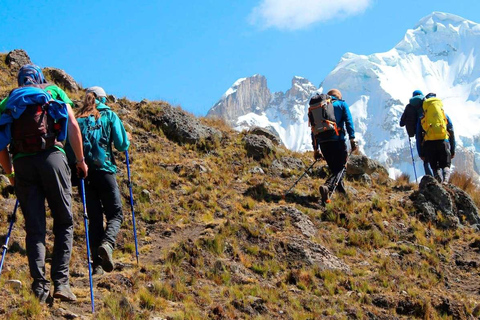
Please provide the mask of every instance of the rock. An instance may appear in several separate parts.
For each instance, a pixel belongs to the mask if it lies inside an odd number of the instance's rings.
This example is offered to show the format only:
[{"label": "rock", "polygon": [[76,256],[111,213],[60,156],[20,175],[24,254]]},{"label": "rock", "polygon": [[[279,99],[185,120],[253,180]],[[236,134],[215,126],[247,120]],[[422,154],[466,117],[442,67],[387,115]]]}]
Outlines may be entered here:
[{"label": "rock", "polygon": [[332,254],[328,249],[321,245],[313,242],[309,240],[305,240],[297,237],[286,237],[277,244],[276,249],[277,253],[285,255],[285,258],[290,264],[295,265],[302,263],[319,267],[322,270],[339,270],[349,274],[351,271],[349,267],[337,257]]},{"label": "rock", "polygon": [[262,168],[257,166],[255,167],[250,169],[249,172],[249,173],[258,174],[264,174],[264,172]]},{"label": "rock", "polygon": [[[470,197],[462,190],[452,185],[445,186],[440,184],[432,176],[424,176],[419,185],[419,190],[412,193],[410,197],[415,207],[419,212],[422,219],[426,221],[431,221],[444,228],[455,228],[464,222],[475,225],[480,223],[480,218],[478,215],[478,210]],[[442,213],[442,217],[437,214],[438,211]]]},{"label": "rock", "polygon": [[23,283],[19,280],[9,280],[5,282],[5,284],[11,287],[18,293],[21,289],[23,287]]},{"label": "rock", "polygon": [[357,155],[353,154],[349,158],[347,164],[347,175],[351,175],[353,176],[367,174],[371,174],[375,172],[382,172],[387,175],[389,175],[387,171],[378,161],[370,159],[366,156],[362,154]]},{"label": "rock", "polygon": [[79,317],[78,315],[68,310],[66,310],[62,308],[58,308],[55,313],[62,317],[66,319],[75,319]]},{"label": "rock", "polygon": [[32,62],[26,51],[20,49],[16,49],[8,53],[5,61],[8,66],[16,71],[17,71],[23,66],[27,64],[32,64]]},{"label": "rock", "polygon": [[478,214],[478,210],[474,202],[471,198],[466,192],[459,188],[451,184],[447,186],[454,194],[454,199],[456,207],[458,210],[458,215],[461,221],[465,220],[472,225],[480,223],[480,218]]},{"label": "rock", "polygon": [[[299,159],[294,157],[282,157],[279,159],[275,159],[270,166],[270,170],[273,174],[277,175],[281,175],[283,174],[285,170],[294,170],[303,171],[305,170],[305,166],[303,162]],[[313,170],[308,171],[312,173],[313,173]]]},{"label": "rock", "polygon": [[146,200],[146,201],[150,202],[150,191],[149,191],[145,189],[143,189],[141,193],[142,196],[140,196]]},{"label": "rock", "polygon": [[69,75],[64,71],[60,69],[54,68],[44,68],[43,71],[44,75],[49,78],[56,84],[65,89],[74,92],[76,92],[80,90],[80,85]]},{"label": "rock", "polygon": [[309,217],[304,214],[295,208],[287,206],[281,206],[273,209],[272,212],[273,216],[278,220],[284,221],[287,215],[292,220],[292,224],[301,231],[303,235],[307,237],[312,237],[316,235],[317,230],[314,225],[309,218]]},{"label": "rock", "polygon": [[248,134],[242,139],[245,144],[245,148],[248,156],[252,157],[256,160],[261,160],[269,155],[273,154],[275,149],[271,141],[267,138],[263,136],[251,134]]},{"label": "rock", "polygon": [[367,186],[371,186],[372,184],[372,180],[370,176],[367,174],[365,173],[361,175],[358,180],[363,183],[363,184]]},{"label": "rock", "polygon": [[273,132],[267,128],[257,127],[253,127],[247,132],[250,134],[252,134],[264,136],[270,140],[276,145],[280,145],[283,143],[282,142],[277,133],[277,135]]},{"label": "rock", "polygon": [[181,144],[185,144],[186,143],[199,145],[203,143],[210,143],[222,139],[222,133],[218,130],[202,124],[192,115],[188,114],[179,108],[175,108],[165,103],[160,106],[153,105],[149,108],[148,102],[141,101],[140,105],[146,108],[140,113],[150,120],[155,125],[160,128],[168,139]]}]

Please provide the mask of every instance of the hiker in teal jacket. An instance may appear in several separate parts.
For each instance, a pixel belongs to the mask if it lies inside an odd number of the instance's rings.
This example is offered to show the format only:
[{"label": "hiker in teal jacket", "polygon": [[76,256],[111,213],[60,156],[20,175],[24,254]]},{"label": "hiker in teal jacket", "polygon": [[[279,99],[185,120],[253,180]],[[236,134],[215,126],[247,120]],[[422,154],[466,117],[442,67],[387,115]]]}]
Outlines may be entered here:
[{"label": "hiker in teal jacket", "polygon": [[[106,92],[100,87],[92,87],[86,90],[83,107],[77,113],[77,120],[81,129],[84,146],[84,150],[86,161],[90,168],[89,175],[85,181],[86,205],[89,218],[89,235],[93,264],[93,274],[101,275],[104,271],[110,272],[115,268],[112,255],[118,233],[123,220],[123,215],[120,194],[116,179],[116,167],[111,144],[119,151],[126,151],[130,144],[127,134],[119,117],[106,104]],[[104,214],[107,222],[105,229],[103,225]]]}]

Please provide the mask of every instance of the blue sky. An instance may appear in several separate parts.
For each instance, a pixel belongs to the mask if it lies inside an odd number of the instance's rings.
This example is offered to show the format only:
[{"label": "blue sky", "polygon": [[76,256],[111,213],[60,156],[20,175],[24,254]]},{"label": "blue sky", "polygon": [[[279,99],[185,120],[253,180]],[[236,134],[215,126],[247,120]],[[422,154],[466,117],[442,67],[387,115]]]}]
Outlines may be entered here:
[{"label": "blue sky", "polygon": [[0,4],[0,53],[20,48],[27,51],[33,62],[42,67],[50,66],[63,69],[85,87],[96,85],[103,86],[108,93],[138,101],[144,98],[151,100],[165,100],[199,116],[205,115],[209,109],[238,78],[261,74],[266,76],[271,91],[285,91],[289,88],[294,75],[304,76],[317,86],[334,67],[345,52],[368,54],[388,51],[402,39],[407,29],[413,28],[420,19],[434,11],[449,12],[480,23],[480,1],[476,0],[334,0],[258,0],[224,1],[217,0],[189,1],[107,1],[103,0],[93,1],[32,1],[2,0]]}]

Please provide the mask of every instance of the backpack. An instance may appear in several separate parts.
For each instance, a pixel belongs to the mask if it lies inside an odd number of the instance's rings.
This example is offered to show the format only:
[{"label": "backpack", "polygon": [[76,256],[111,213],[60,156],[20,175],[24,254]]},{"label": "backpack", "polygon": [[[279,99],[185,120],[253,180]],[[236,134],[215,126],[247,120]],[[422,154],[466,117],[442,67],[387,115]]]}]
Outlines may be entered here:
[{"label": "backpack", "polygon": [[424,116],[421,120],[422,129],[425,131],[424,136],[424,141],[435,140],[443,140],[448,139],[447,122],[448,122],[443,109],[443,102],[438,98],[435,97],[424,100],[423,105]]},{"label": "backpack", "polygon": [[13,118],[11,125],[11,134],[10,153],[14,154],[21,153],[34,153],[46,150],[56,145],[63,146],[59,141],[65,140],[65,135],[60,133],[64,131],[67,119],[63,118],[64,121],[56,116],[67,114],[66,105],[52,99],[42,88],[35,86],[26,86],[12,90],[9,96],[6,107],[5,113]]},{"label": "backpack", "polygon": [[81,131],[83,142],[83,148],[85,160],[88,166],[93,166],[97,168],[102,168],[107,160],[107,149],[109,142],[110,132],[108,132],[108,128],[103,128],[101,120],[104,112],[101,112],[101,116],[97,119],[92,115],[86,117],[81,126]]},{"label": "backpack", "polygon": [[308,113],[309,118],[309,122],[312,131],[315,136],[319,135],[323,137],[329,136],[334,134],[339,135],[339,131],[337,127],[334,109],[330,96],[324,94],[320,94],[315,96],[310,99]]}]

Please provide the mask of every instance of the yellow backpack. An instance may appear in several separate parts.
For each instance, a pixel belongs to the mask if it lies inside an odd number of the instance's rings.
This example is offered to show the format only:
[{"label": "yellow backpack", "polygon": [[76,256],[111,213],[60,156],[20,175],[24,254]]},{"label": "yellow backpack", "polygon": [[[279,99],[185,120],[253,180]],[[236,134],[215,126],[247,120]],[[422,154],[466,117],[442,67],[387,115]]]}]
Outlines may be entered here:
[{"label": "yellow backpack", "polygon": [[421,124],[424,131],[425,131],[424,138],[425,141],[434,140],[443,140],[448,139],[447,122],[448,122],[443,109],[443,103],[439,98],[433,97],[423,101],[423,105],[424,115],[421,120]]}]

